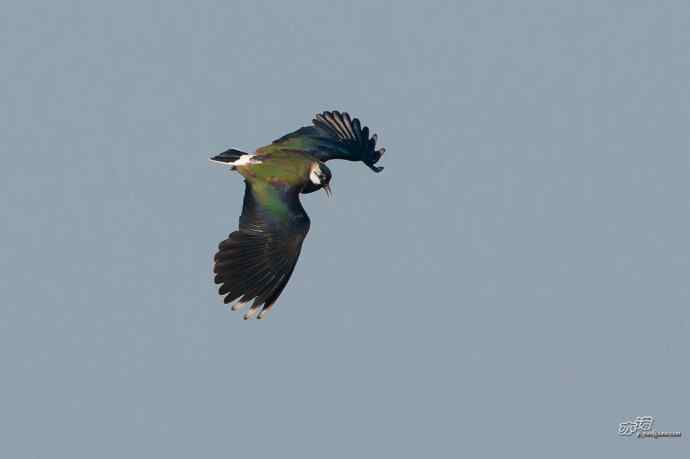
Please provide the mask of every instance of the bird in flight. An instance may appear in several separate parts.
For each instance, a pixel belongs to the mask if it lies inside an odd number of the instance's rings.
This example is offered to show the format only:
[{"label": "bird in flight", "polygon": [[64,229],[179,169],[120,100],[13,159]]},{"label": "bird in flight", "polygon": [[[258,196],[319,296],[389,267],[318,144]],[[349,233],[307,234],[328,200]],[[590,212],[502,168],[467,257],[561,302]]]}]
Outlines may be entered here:
[{"label": "bird in flight", "polygon": [[266,146],[259,148],[252,154],[230,149],[211,158],[213,162],[224,164],[244,177],[245,191],[242,211],[239,221],[239,228],[222,241],[214,258],[215,281],[226,304],[234,303],[231,308],[235,311],[252,302],[243,319],[265,318],[285,287],[294,269],[310,225],[310,220],[300,201],[299,195],[313,192],[322,189],[330,196],[331,171],[324,163],[332,158],[362,162],[376,173],[384,169],[375,165],[385,152],[384,148],[376,148],[377,134],[370,136],[368,127],[362,127],[358,119],[337,111],[327,111],[314,116],[311,126],[303,127],[278,139]]}]

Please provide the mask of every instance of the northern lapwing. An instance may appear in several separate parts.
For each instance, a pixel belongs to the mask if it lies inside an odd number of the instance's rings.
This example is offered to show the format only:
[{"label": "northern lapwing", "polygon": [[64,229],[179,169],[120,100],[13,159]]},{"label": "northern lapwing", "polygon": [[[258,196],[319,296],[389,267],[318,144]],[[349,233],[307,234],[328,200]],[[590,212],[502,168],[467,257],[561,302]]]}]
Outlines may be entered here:
[{"label": "northern lapwing", "polygon": [[331,170],[323,163],[332,159],[361,161],[376,173],[384,169],[375,165],[385,152],[384,148],[376,148],[377,134],[370,136],[368,127],[362,127],[358,119],[337,111],[327,111],[315,116],[311,126],[305,126],[276,140],[269,145],[259,148],[252,155],[232,148],[213,157],[211,161],[223,164],[238,172],[245,180],[245,191],[242,212],[239,221],[239,228],[222,241],[214,258],[215,281],[226,304],[234,303],[231,308],[235,311],[252,302],[243,319],[264,318],[283,291],[294,269],[311,222],[301,203],[299,195],[322,189],[330,195]]}]

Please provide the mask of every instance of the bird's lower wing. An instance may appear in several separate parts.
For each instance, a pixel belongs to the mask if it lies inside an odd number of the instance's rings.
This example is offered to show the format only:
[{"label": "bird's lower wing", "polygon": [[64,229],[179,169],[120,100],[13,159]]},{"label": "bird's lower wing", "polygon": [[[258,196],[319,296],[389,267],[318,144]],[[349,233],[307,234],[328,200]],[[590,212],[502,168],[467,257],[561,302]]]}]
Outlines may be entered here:
[{"label": "bird's lower wing", "polygon": [[300,202],[297,190],[273,186],[265,182],[246,182],[243,209],[238,230],[231,233],[227,239],[221,242],[214,259],[215,282],[220,285],[219,293],[224,296],[224,303],[238,302],[232,307],[236,310],[248,302],[253,302],[245,316],[245,320],[257,314],[262,319],[283,291],[294,269],[301,251],[302,243],[309,229],[310,221]]}]

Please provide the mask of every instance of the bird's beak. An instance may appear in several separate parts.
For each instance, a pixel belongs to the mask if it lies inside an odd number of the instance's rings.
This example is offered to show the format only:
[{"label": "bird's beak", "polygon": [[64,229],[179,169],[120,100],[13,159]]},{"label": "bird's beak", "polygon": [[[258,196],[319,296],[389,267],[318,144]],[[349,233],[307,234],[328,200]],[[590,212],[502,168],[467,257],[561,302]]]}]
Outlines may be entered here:
[{"label": "bird's beak", "polygon": [[332,193],[331,189],[329,184],[327,184],[323,186],[323,188],[328,197],[331,197]]}]

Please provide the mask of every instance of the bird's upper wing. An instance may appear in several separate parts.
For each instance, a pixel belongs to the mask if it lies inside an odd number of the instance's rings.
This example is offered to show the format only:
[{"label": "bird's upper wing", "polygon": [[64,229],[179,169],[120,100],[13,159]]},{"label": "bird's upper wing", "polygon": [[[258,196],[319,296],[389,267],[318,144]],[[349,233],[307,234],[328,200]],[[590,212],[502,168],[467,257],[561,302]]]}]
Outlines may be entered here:
[{"label": "bird's upper wing", "polygon": [[368,126],[362,127],[358,118],[351,119],[349,114],[336,111],[328,111],[315,115],[312,126],[303,127],[274,141],[271,145],[259,149],[259,154],[280,150],[294,150],[303,151],[323,162],[333,159],[343,159],[351,161],[362,161],[375,172],[379,172],[384,169],[375,165],[386,150],[382,148],[376,149],[377,134],[373,134],[370,138]]},{"label": "bird's upper wing", "polygon": [[293,271],[301,250],[302,243],[309,229],[310,221],[299,200],[299,189],[288,187],[283,187],[260,181],[245,181],[246,185],[243,207],[238,230],[232,233],[220,245],[214,259],[215,284],[220,284],[219,293],[225,296],[224,303],[230,303],[238,299],[240,305],[254,300],[244,319],[253,317],[263,305],[258,317],[262,318],[281,294]]}]

